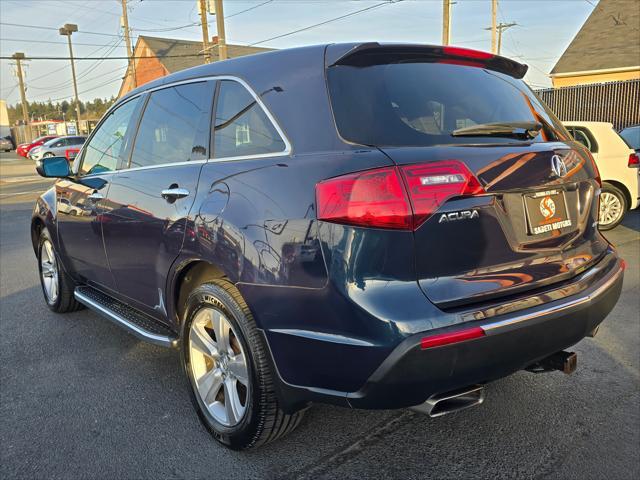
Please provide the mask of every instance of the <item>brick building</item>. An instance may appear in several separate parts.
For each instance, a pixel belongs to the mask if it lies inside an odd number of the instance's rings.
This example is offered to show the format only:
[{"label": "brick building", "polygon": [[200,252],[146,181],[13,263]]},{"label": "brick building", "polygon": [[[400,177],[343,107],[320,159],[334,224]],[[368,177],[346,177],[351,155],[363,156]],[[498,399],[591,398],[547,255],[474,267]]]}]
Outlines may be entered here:
[{"label": "brick building", "polygon": [[[134,48],[135,66],[135,85],[137,86],[178,71],[203,64],[203,42],[144,36],[139,36]],[[229,58],[238,57],[267,51],[270,49],[227,44],[227,50]],[[133,75],[128,68],[117,96],[122,96],[134,88]],[[218,50],[215,46],[211,51],[213,61],[218,61]],[[217,38],[212,38],[212,44],[216,44]]]}]

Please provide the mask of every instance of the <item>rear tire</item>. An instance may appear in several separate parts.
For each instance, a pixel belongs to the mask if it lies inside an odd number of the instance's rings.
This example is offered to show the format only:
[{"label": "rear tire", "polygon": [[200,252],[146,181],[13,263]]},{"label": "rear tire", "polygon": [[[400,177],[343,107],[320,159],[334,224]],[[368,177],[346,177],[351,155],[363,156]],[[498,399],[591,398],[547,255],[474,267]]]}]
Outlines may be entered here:
[{"label": "rear tire", "polygon": [[611,230],[621,223],[628,208],[628,203],[625,194],[618,188],[611,184],[606,183],[602,186],[600,198],[599,223],[599,229],[603,231]]},{"label": "rear tire", "polygon": [[[242,450],[262,445],[277,439],[294,430],[301,421],[304,411],[299,411],[290,415],[283,412],[279,405],[274,386],[274,373],[268,359],[268,350],[256,326],[250,311],[243,298],[233,284],[220,279],[197,287],[186,300],[185,319],[182,329],[182,363],[190,385],[191,398],[202,422],[216,440],[233,450]],[[245,366],[238,369],[239,357]],[[237,405],[236,409],[227,405]],[[246,380],[246,388],[242,380]]]},{"label": "rear tire", "polygon": [[76,300],[74,296],[75,283],[62,267],[49,233],[47,229],[43,228],[40,234],[38,246],[38,265],[41,285],[44,297],[48,307],[53,311],[57,313],[62,313],[73,312],[81,309],[84,306]]}]

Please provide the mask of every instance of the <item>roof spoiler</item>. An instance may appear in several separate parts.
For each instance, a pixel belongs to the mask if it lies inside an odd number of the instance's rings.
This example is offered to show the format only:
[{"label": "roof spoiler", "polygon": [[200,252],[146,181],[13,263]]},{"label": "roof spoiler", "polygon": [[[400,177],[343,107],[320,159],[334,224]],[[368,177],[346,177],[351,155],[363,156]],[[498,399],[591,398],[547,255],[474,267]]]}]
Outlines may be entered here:
[{"label": "roof spoiler", "polygon": [[380,44],[375,42],[352,45],[347,49],[327,51],[327,55],[332,55],[327,60],[327,66],[347,65],[358,67],[364,67],[379,64],[402,62],[431,62],[457,64],[485,68],[503,73],[519,79],[523,78],[528,70],[528,66],[507,58],[486,52],[459,47],[409,44]]}]

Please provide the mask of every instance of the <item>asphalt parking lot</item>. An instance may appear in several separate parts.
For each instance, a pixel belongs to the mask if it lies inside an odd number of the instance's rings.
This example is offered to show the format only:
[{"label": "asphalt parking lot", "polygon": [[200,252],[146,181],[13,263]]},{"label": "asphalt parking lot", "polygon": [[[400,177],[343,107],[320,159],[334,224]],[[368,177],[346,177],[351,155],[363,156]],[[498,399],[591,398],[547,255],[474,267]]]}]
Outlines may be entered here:
[{"label": "asphalt parking lot", "polygon": [[631,212],[621,226],[606,234],[628,263],[622,297],[594,339],[586,339],[572,349],[578,353],[578,369],[571,377],[558,372],[538,375],[523,372],[488,385],[485,405],[435,420],[410,411],[355,411],[322,405],[311,407],[298,430],[283,440],[246,454],[230,451],[215,443],[199,422],[189,400],[187,385],[178,364],[178,353],[143,343],[88,310],[61,316],[48,311],[42,298],[28,227],[34,199],[50,182],[34,177],[31,164],[10,154],[0,154],[0,473],[0,478],[293,478],[595,478],[640,479],[640,299],[638,295],[640,264],[640,211]]}]

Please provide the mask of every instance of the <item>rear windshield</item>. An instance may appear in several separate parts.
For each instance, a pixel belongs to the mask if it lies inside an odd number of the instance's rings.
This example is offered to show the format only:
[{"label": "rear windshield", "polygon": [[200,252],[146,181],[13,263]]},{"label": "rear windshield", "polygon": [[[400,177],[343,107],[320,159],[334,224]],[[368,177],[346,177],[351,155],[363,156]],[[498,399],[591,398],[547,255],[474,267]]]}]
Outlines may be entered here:
[{"label": "rear windshield", "polygon": [[632,148],[636,150],[640,149],[640,126],[635,126],[633,127],[629,127],[621,131],[619,134],[630,148]]},{"label": "rear windshield", "polygon": [[533,141],[538,142],[570,138],[558,120],[544,106],[523,82],[506,75],[483,68],[441,63],[392,63],[362,67],[341,65],[330,67],[327,74],[330,94],[337,128],[344,139],[358,144],[384,146],[424,146],[448,144],[507,143],[532,141],[508,137],[452,136],[451,131],[485,123],[538,122],[545,126]]}]

